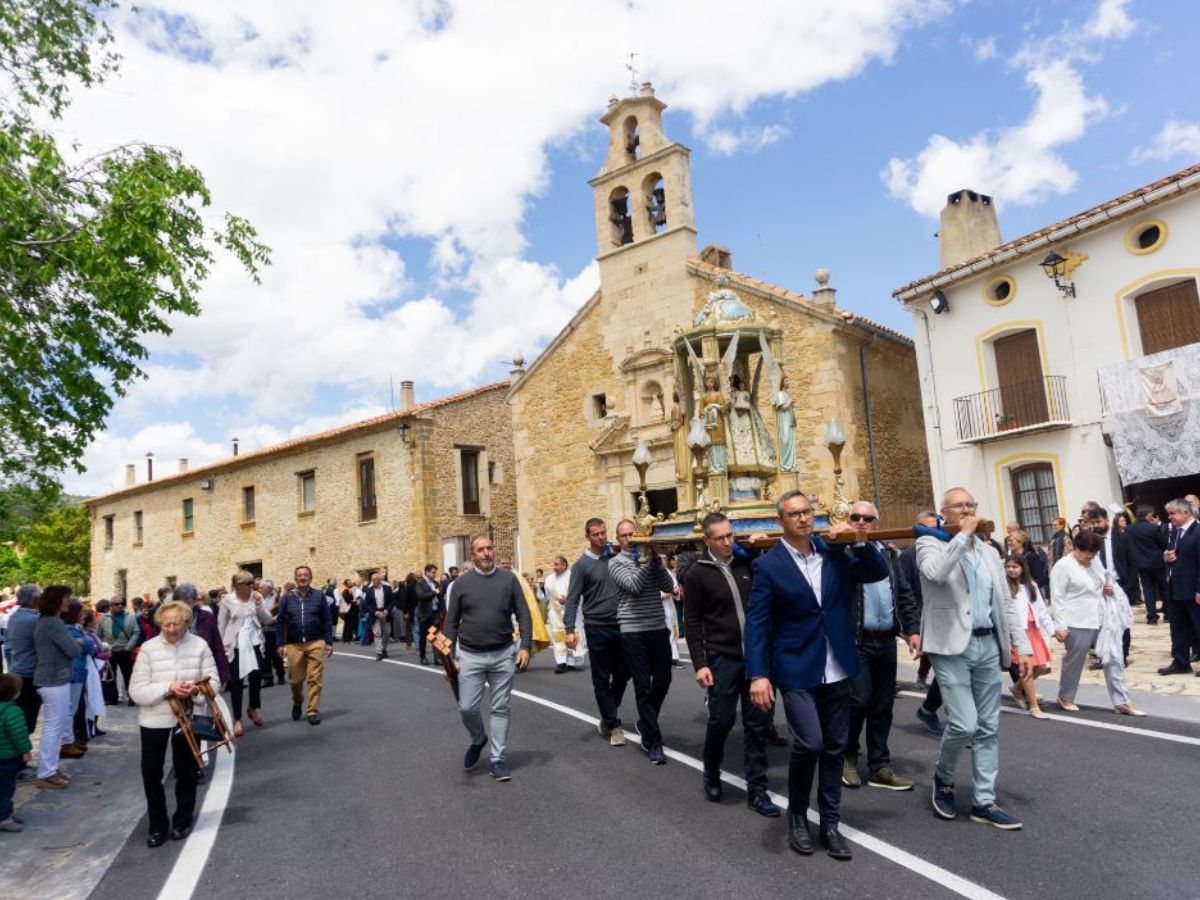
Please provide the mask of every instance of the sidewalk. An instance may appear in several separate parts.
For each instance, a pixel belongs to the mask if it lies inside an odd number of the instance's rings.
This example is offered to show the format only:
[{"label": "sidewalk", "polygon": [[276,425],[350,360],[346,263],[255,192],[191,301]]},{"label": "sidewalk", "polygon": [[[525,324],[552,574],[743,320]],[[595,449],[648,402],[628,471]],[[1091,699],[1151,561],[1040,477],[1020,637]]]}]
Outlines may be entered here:
[{"label": "sidewalk", "polygon": [[[73,780],[66,790],[44,790],[34,786],[35,769],[26,769],[27,777],[18,782],[15,798],[16,814],[26,822],[23,832],[0,834],[0,897],[53,897],[57,900],[81,900],[90,894],[146,811],[140,775],[136,709],[124,706],[109,706],[100,724],[106,734],[90,741],[88,754],[80,760],[64,760],[61,767]],[[34,737],[35,759],[40,735],[40,726]]]}]

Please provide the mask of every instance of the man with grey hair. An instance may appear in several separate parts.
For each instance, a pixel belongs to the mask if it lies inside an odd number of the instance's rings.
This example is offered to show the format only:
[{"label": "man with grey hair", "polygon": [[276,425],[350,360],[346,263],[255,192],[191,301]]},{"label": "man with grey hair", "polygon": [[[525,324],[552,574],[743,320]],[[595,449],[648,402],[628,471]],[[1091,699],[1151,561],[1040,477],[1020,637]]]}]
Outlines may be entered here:
[{"label": "man with grey hair", "polygon": [[[273,626],[264,628],[264,664],[260,671],[262,675],[262,687],[271,687],[277,682],[283,684],[285,677],[283,661],[278,654],[275,630]],[[279,598],[273,580],[269,578],[260,578],[256,584],[256,590],[263,596],[263,607],[272,615],[272,624],[278,611]]]},{"label": "man with grey hair", "polygon": [[182,583],[174,587],[171,600],[188,604],[193,613],[190,628],[191,632],[202,638],[208,644],[216,662],[220,683],[220,690],[224,690],[230,679],[230,667],[218,624],[217,617],[206,604],[200,602],[199,593],[195,585],[190,583]]},{"label": "man with grey hair", "polygon": [[[893,717],[897,660],[896,637],[902,635],[914,657],[919,648],[920,614],[910,587],[899,571],[899,554],[895,546],[879,541],[872,541],[889,565],[889,577],[880,581],[855,584],[853,613],[859,670],[851,679],[851,706],[848,737],[844,759],[842,784],[855,789],[862,784],[859,768],[860,735],[865,727],[869,786],[894,791],[911,791],[915,782],[895,772],[892,766],[888,742]],[[878,529],[879,511],[872,502],[861,500],[852,505],[849,521],[852,528],[868,533]]]},{"label": "man with grey hair", "polygon": [[1200,533],[1190,503],[1185,499],[1174,499],[1166,505],[1170,527],[1164,559],[1167,567],[1168,593],[1168,620],[1170,625],[1172,661],[1169,665],[1158,670],[1159,675],[1184,674],[1191,672],[1191,650],[1200,643]]},{"label": "man with grey hair", "polygon": [[41,594],[41,588],[35,584],[26,584],[19,588],[16,595],[17,607],[9,618],[5,651],[9,659],[12,673],[21,676],[23,683],[16,702],[24,717],[29,734],[33,734],[42,703],[41,698],[34,686],[34,673],[37,663],[34,633],[38,618],[37,604]]}]

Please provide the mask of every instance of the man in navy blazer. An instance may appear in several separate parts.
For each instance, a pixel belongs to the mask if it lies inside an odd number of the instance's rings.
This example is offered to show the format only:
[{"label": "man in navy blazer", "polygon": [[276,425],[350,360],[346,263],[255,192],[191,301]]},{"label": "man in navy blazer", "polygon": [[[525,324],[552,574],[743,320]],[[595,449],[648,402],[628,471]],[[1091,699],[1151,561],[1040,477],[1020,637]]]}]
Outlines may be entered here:
[{"label": "man in navy blazer", "polygon": [[361,606],[361,616],[368,621],[370,630],[374,637],[377,661],[388,657],[387,650],[390,633],[390,618],[396,603],[395,594],[390,586],[383,582],[383,572],[378,570],[371,574],[371,583],[364,591]]},{"label": "man in navy blazer", "polygon": [[1200,643],[1200,524],[1194,518],[1191,505],[1184,499],[1176,499],[1165,505],[1171,526],[1164,558],[1168,574],[1169,597],[1168,601],[1172,659],[1169,665],[1158,670],[1160,675],[1191,673],[1191,650]]},{"label": "man in navy blazer", "polygon": [[1160,610],[1166,614],[1167,597],[1166,568],[1163,555],[1166,549],[1167,537],[1162,527],[1151,520],[1154,510],[1151,505],[1141,504],[1135,507],[1136,521],[1127,528],[1125,535],[1130,545],[1146,608],[1147,624],[1158,625]]},{"label": "man in navy blazer", "polygon": [[[849,550],[843,545],[830,545],[813,535],[813,508],[801,491],[788,491],[775,504],[784,539],[756,560],[745,626],[746,669],[753,704],[765,711],[775,702],[773,684],[779,691],[793,739],[789,768],[789,845],[798,853],[809,856],[814,850],[805,815],[819,761],[818,805],[820,817],[819,840],[832,858],[850,860],[852,851],[838,830],[843,756],[847,742],[851,702],[851,678],[859,671],[853,616],[854,585],[888,579],[889,565],[876,548],[866,543]],[[831,527],[830,537],[849,530],[848,524]]]}]

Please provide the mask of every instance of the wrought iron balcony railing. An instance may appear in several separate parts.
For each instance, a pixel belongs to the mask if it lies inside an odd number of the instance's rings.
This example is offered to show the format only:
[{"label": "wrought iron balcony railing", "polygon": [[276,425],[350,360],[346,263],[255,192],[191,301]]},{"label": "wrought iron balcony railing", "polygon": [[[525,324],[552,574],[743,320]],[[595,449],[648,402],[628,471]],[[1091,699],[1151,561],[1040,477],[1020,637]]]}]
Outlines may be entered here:
[{"label": "wrought iron balcony railing", "polygon": [[1046,376],[1041,378],[1009,385],[954,399],[954,408],[958,439],[963,442],[976,442],[1000,439],[1029,432],[1071,426],[1064,376]]}]

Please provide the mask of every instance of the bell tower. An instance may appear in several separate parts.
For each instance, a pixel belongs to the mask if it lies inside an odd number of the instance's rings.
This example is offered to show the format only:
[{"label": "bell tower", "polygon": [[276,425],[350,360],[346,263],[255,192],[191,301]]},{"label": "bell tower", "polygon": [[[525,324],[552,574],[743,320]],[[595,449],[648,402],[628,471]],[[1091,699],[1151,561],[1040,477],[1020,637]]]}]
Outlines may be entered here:
[{"label": "bell tower", "polygon": [[654,243],[653,256],[678,255],[680,262],[696,252],[696,232],[692,202],[688,148],[670,141],[663,131],[662,112],[667,105],[656,98],[651,82],[644,82],[636,96],[619,99],[613,96],[601,121],[610,129],[609,149],[600,171],[589,183],[594,192],[597,240],[602,284],[609,259],[645,255],[636,250]]}]

